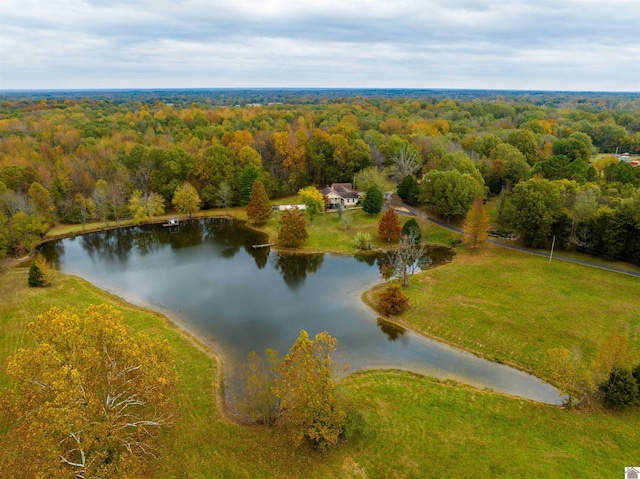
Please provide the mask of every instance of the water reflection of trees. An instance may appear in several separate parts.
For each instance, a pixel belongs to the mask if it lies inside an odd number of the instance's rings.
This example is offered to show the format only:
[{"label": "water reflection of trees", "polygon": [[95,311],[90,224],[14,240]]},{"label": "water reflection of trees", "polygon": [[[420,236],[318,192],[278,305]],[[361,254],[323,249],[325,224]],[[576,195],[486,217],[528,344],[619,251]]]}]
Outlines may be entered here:
[{"label": "water reflection of trees", "polygon": [[57,240],[53,241],[49,241],[38,247],[38,252],[42,254],[47,260],[50,266],[56,269],[60,269],[60,257],[64,254],[65,250],[64,244],[62,240]]},{"label": "water reflection of trees", "polygon": [[293,290],[295,290],[302,285],[308,273],[314,273],[320,268],[324,260],[324,254],[302,254],[278,253],[272,256],[272,264],[275,269],[280,272],[283,277],[285,283]]},{"label": "water reflection of trees", "polygon": [[377,318],[377,325],[383,333],[387,335],[389,341],[395,341],[404,335],[407,330],[402,327],[387,321],[381,318]]},{"label": "water reflection of trees", "polygon": [[237,254],[242,248],[251,256],[255,259],[257,267],[261,270],[266,265],[269,253],[269,249],[254,249],[252,245],[266,242],[265,235],[248,229],[243,223],[233,219],[223,218],[219,219],[212,219],[202,222],[204,229],[204,239],[218,248],[222,257],[231,258]]},{"label": "water reflection of trees", "polygon": [[[126,263],[133,249],[143,256],[167,246],[173,249],[196,247],[204,243],[212,244],[216,255],[230,258],[234,256],[243,248],[253,257],[259,270],[264,268],[268,261],[269,249],[254,249],[252,244],[263,243],[265,240],[262,234],[250,230],[237,221],[225,219],[212,219],[201,221],[191,221],[183,223],[177,231],[172,228],[164,228],[159,225],[149,225],[111,230],[86,234],[80,237],[80,244],[90,257],[98,257],[104,259],[116,259]],[[62,240],[43,246],[43,251],[50,262],[59,267],[59,258],[65,252]]]}]

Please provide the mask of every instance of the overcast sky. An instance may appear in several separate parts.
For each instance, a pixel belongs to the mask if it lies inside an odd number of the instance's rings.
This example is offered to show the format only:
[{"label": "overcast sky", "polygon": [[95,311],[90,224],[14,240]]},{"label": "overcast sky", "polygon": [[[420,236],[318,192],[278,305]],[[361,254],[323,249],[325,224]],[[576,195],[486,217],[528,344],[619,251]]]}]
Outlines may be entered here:
[{"label": "overcast sky", "polygon": [[213,87],[282,87],[445,88],[640,91],[640,0],[185,0],[2,0],[0,7],[0,89],[169,88]]}]

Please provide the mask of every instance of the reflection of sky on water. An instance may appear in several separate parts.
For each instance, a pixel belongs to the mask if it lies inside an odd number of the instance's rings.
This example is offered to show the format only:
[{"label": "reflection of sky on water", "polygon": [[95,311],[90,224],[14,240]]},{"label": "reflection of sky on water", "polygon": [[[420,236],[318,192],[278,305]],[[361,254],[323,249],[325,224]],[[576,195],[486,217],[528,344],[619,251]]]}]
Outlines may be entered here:
[{"label": "reflection of sky on water", "polygon": [[312,336],[324,329],[337,338],[351,370],[367,368],[397,368],[494,389],[547,402],[558,402],[555,391],[535,378],[514,369],[484,360],[408,331],[404,332],[376,320],[376,316],[359,299],[364,289],[381,280],[377,266],[351,257],[324,255],[296,255],[282,256],[262,250],[254,250],[251,245],[266,242],[259,234],[243,229],[236,223],[225,226],[219,222],[191,222],[174,235],[157,225],[88,235],[81,238],[63,240],[61,245],[50,244],[45,248],[64,272],[76,274],[129,300],[165,310],[198,335],[214,341],[232,363],[244,358],[248,352],[254,350],[262,354],[268,347],[285,354],[303,328]]}]

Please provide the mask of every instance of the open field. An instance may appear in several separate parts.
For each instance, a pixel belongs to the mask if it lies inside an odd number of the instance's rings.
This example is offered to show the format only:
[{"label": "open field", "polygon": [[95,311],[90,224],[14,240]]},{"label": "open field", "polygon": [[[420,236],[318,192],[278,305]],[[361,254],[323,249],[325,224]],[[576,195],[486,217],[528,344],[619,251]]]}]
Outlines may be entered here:
[{"label": "open field", "polygon": [[[590,477],[612,477],[638,457],[640,438],[640,411],[617,413],[599,410],[570,412],[459,385],[399,372],[363,372],[350,376],[343,382],[361,419],[350,431],[350,440],[339,449],[323,454],[293,447],[274,429],[241,426],[228,421],[223,416],[216,392],[218,365],[207,350],[180,332],[159,315],[131,306],[79,279],[58,274],[52,287],[40,289],[26,288],[26,268],[9,268],[0,278],[0,289],[3,300],[0,304],[0,351],[3,369],[8,355],[29,342],[24,336],[25,324],[37,314],[53,306],[82,308],[91,303],[111,303],[123,312],[132,329],[144,329],[169,339],[181,380],[178,402],[183,416],[174,427],[165,431],[154,477],[161,478],[390,478],[441,478],[455,470],[458,477],[573,477],[588,469]],[[8,385],[2,372],[2,389]]]},{"label": "open field", "polygon": [[396,319],[431,335],[494,360],[514,364],[529,371],[539,371],[546,350],[557,347],[578,348],[588,363],[613,332],[626,334],[633,345],[640,353],[640,281],[634,277],[561,261],[553,261],[549,263],[547,259],[489,245],[477,255],[459,254],[452,264],[431,270],[413,277],[409,288],[404,291],[410,299],[410,308]]}]

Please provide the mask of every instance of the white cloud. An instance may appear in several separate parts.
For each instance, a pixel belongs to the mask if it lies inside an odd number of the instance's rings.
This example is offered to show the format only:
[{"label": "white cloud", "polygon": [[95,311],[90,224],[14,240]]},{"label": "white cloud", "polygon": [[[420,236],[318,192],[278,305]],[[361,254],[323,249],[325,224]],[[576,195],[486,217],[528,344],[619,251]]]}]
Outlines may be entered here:
[{"label": "white cloud", "polygon": [[164,1],[52,0],[45,2],[33,0],[4,0],[0,24],[0,88],[211,87],[236,86],[289,86],[513,88],[638,90],[640,40],[634,34],[640,21],[640,4],[637,0],[501,1],[327,0],[323,1],[273,0]]}]

